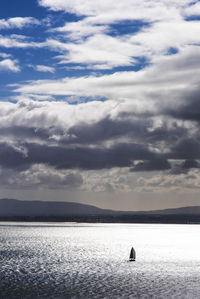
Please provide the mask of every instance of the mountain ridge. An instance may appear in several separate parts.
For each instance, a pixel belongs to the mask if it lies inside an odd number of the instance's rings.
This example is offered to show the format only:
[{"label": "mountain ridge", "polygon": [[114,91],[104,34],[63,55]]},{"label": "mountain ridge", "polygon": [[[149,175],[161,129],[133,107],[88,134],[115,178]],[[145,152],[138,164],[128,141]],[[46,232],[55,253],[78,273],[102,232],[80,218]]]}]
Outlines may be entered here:
[{"label": "mountain ridge", "polygon": [[53,201],[42,201],[36,200],[26,201],[22,200],[5,198],[0,198],[0,216],[56,216],[79,215],[140,215],[200,215],[200,206],[188,206],[176,208],[172,208],[156,210],[144,211],[124,211],[108,209],[103,209],[92,205],[80,203],[68,202],[61,201],[57,202]]},{"label": "mountain ridge", "polygon": [[102,211],[109,214],[112,214],[112,210],[103,210],[97,207],[90,205],[79,203],[68,202],[38,201],[39,200],[31,201],[25,201],[14,199],[2,198],[4,199],[0,199],[0,216],[55,216],[76,215],[80,215],[103,214]]}]

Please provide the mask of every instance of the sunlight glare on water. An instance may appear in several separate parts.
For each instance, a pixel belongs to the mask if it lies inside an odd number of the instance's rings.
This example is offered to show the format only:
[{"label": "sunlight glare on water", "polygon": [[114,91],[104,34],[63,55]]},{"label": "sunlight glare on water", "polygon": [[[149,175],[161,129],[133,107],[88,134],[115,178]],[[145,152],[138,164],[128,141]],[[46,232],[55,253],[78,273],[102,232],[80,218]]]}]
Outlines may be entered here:
[{"label": "sunlight glare on water", "polygon": [[[100,224],[52,223],[0,223],[0,261],[1,265],[0,278],[0,284],[1,298],[86,298],[200,298],[200,243],[199,239],[200,231],[200,225],[122,224]],[[128,262],[130,250],[133,245],[136,251],[136,262]]]}]

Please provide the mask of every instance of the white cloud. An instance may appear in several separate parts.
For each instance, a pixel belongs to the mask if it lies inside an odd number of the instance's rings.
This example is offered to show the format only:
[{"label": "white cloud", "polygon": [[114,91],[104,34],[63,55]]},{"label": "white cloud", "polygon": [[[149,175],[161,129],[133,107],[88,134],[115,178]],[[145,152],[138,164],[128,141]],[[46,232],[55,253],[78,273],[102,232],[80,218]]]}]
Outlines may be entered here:
[{"label": "white cloud", "polygon": [[154,56],[158,54],[166,54],[169,49],[173,47],[179,49],[180,49],[184,46],[194,44],[200,44],[200,37],[198,33],[200,29],[200,22],[196,21],[189,22],[182,20],[174,20],[170,22],[159,22],[154,24],[150,27],[144,29],[136,35],[131,36],[129,43],[138,44],[143,48],[143,53],[147,55]]},{"label": "white cloud", "polygon": [[[106,69],[110,69],[120,66],[130,66],[136,64],[136,57],[144,57],[148,58],[150,62],[157,55],[166,54],[171,47],[179,49],[187,45],[194,44],[198,44],[200,41],[199,33],[200,25],[199,21],[188,22],[183,19],[187,13],[187,9],[192,9],[193,6],[187,6],[193,2],[190,0],[179,1],[175,0],[168,1],[162,0],[159,1],[155,0],[148,1],[130,0],[118,3],[113,6],[113,0],[103,1],[91,1],[87,0],[83,3],[81,0],[77,0],[72,2],[68,0],[64,1],[40,0],[39,4],[54,10],[62,10],[86,16],[82,20],[75,22],[68,22],[62,27],[51,29],[57,31],[62,35],[55,39],[49,38],[42,42],[38,43],[31,41],[25,37],[15,36],[0,36],[0,46],[8,48],[16,47],[21,48],[40,48],[47,47],[62,54],[57,56],[59,64],[80,64],[87,69],[92,68],[101,70]],[[115,36],[109,35],[110,25],[116,23],[127,20],[132,21],[137,20],[149,22],[149,26],[141,27],[139,31],[127,34]],[[12,18],[7,20],[7,24],[12,24],[19,27],[30,23],[39,22],[33,18]]]},{"label": "white cloud", "polygon": [[20,70],[20,68],[18,64],[18,60],[5,59],[1,61],[0,62],[0,71],[6,71],[19,72]]},{"label": "white cloud", "polygon": [[[44,6],[54,10],[61,10],[85,16],[82,20],[75,22],[67,23],[62,27],[53,29],[63,34],[63,37],[72,40],[72,42],[67,41],[63,42],[56,40],[47,40],[46,45],[51,48],[63,51],[63,55],[57,56],[59,63],[75,63],[84,65],[86,69],[89,67],[96,69],[109,69],[120,66],[130,66],[135,64],[135,57],[147,57],[150,61],[156,55],[166,54],[171,47],[179,49],[184,46],[192,44],[196,44],[200,42],[199,32],[200,26],[200,22],[188,22],[184,20],[185,12],[192,7],[187,5],[194,3],[190,0],[179,1],[175,0],[168,1],[162,0],[159,1],[155,0],[148,1],[140,0],[130,0],[113,4],[113,0],[103,1],[87,1],[83,3],[81,0],[71,1],[64,1],[40,0],[39,3]],[[108,35],[111,29],[110,25],[130,20],[128,21],[133,21],[138,20],[142,22],[149,22],[149,25],[143,28],[141,22],[141,27],[138,32],[115,36]]]},{"label": "white cloud", "polygon": [[[132,45],[122,38],[115,38],[107,35],[97,34],[92,36],[85,41],[80,43],[66,43],[64,46],[68,53],[57,57],[60,58],[60,63],[76,63],[92,65],[93,68],[101,69],[106,68],[111,68],[119,66],[128,66],[135,63],[135,59],[133,57],[135,51],[135,56],[139,55],[141,48],[136,45]],[[115,49],[115,51],[112,50]]]},{"label": "white cloud", "polygon": [[54,73],[55,72],[55,68],[49,66],[41,65],[36,65],[35,69],[40,72],[47,72]]},{"label": "white cloud", "polygon": [[4,58],[8,58],[12,56],[11,54],[5,53],[0,53],[0,57]]},{"label": "white cloud", "polygon": [[[38,80],[18,87],[15,91],[25,94],[57,95],[68,96],[73,95],[79,97],[105,97],[118,102],[125,101],[130,101],[142,109],[146,107],[156,107],[157,104],[162,105],[165,103],[169,105],[175,98],[180,101],[186,90],[190,90],[196,88],[198,85],[200,73],[199,60],[200,62],[200,48],[197,46],[189,46],[184,48],[178,53],[174,55],[158,56],[153,59],[153,63],[144,69],[137,72],[119,72],[109,75],[81,77],[77,78],[65,78],[57,80]],[[163,102],[164,98],[168,98],[167,102]]]},{"label": "white cloud", "polygon": [[9,48],[35,48],[44,46],[42,45],[44,44],[40,43],[33,42],[26,37],[27,36],[19,35],[14,35],[6,36],[0,35],[0,47]]},{"label": "white cloud", "polygon": [[82,37],[90,36],[96,34],[101,34],[106,32],[107,30],[108,32],[109,27],[105,25],[97,25],[92,23],[87,19],[82,20],[77,22],[69,22],[67,23],[62,27],[55,28],[54,30],[62,33],[67,33],[68,37],[75,40],[82,39]]},{"label": "white cloud", "polygon": [[36,101],[25,98],[20,100],[17,104],[0,102],[0,127],[5,127],[20,126],[40,128],[49,128],[53,125],[58,128],[61,128],[67,131],[68,128],[82,122],[92,123],[101,119],[116,109],[116,103],[111,101],[107,101],[106,103],[100,102],[89,102],[85,104],[71,105],[65,102],[47,101]]},{"label": "white cloud", "polygon": [[104,0],[100,1],[96,0],[92,1],[88,0],[83,1],[81,0],[74,0],[73,2],[69,0],[61,1],[63,0],[39,0],[39,4],[46,7],[56,11],[61,10],[79,15],[92,16],[98,18],[96,19],[104,23],[122,20],[144,19],[149,20],[159,20],[164,17],[169,19],[170,18],[177,14],[177,8],[186,6],[194,1],[190,0],[182,0],[181,3],[177,0],[152,0],[148,1],[142,0],[137,0],[117,1],[114,6],[112,0]]},{"label": "white cloud", "polygon": [[37,25],[40,23],[38,20],[32,17],[13,17],[15,18],[4,19],[0,19],[0,30],[3,29],[9,29],[18,28],[20,29],[24,27],[32,24]]},{"label": "white cloud", "polygon": [[21,95],[13,97],[15,100],[20,101],[27,101],[31,100],[38,101],[55,101],[55,98],[50,95],[42,95],[28,94],[24,95],[26,96]]},{"label": "white cloud", "polygon": [[167,192],[174,191],[183,192],[187,191],[192,192],[199,190],[200,178],[199,173],[199,169],[193,169],[188,172],[189,173],[184,174],[176,175],[167,174],[163,175],[161,173],[153,175],[151,173],[151,177],[142,177],[138,178],[138,185],[141,185],[141,187],[137,187],[138,191],[142,191],[158,192],[162,191]]},{"label": "white cloud", "polygon": [[196,16],[200,15],[200,3],[198,2],[194,3],[194,4],[190,6],[185,8],[184,13],[186,16]]}]

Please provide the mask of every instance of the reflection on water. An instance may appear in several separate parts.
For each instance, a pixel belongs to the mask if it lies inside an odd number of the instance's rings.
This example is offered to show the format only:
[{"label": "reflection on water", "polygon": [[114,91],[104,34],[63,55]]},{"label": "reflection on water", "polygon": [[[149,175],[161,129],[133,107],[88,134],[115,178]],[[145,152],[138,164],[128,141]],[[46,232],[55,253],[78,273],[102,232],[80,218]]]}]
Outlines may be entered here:
[{"label": "reflection on water", "polygon": [[[200,225],[169,225],[127,224],[83,224],[65,223],[61,224],[7,223],[0,223],[0,299],[17,298],[182,298],[200,298],[200,243],[199,239],[200,231]],[[136,249],[137,261],[133,263],[128,262],[130,250],[132,246]]]}]

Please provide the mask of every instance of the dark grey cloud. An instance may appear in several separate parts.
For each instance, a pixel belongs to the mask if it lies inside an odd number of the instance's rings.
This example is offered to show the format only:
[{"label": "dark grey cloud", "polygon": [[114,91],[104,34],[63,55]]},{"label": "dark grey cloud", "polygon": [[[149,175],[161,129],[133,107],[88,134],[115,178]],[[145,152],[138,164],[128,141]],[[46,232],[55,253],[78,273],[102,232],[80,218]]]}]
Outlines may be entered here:
[{"label": "dark grey cloud", "polygon": [[111,119],[109,116],[99,121],[91,124],[85,123],[80,123],[70,128],[67,133],[67,138],[62,138],[60,143],[81,143],[79,144],[88,143],[98,143],[107,140],[116,139],[125,136],[131,136],[139,139],[147,134],[147,128],[152,125],[152,121],[149,119],[144,120],[139,118],[134,119],[130,121],[131,120],[117,119]]},{"label": "dark grey cloud", "polygon": [[153,121],[151,117],[147,117],[143,119],[140,115],[137,117],[134,115],[132,119],[125,119],[121,118],[111,119],[109,116],[97,122],[91,124],[85,123],[80,123],[77,125],[73,126],[67,131],[67,135],[60,136],[60,144],[98,144],[105,141],[114,140],[118,140],[125,137],[132,139],[139,143],[149,145],[158,143],[162,141],[168,144],[172,144],[181,138],[188,135],[188,129],[185,128],[179,125],[179,127],[175,121],[169,127],[167,121],[163,121],[161,126],[153,128]]},{"label": "dark grey cloud", "polygon": [[185,160],[182,165],[183,170],[184,169],[199,168],[200,168],[200,165],[198,161],[191,159],[187,159],[189,160]]},{"label": "dark grey cloud", "polygon": [[10,168],[17,169],[20,171],[22,171],[26,169],[30,166],[30,163],[27,161],[26,154],[23,150],[23,148],[17,148],[5,143],[0,143],[0,165],[6,168]]},{"label": "dark grey cloud", "polygon": [[182,160],[189,159],[199,159],[200,157],[200,142],[198,139],[197,141],[195,137],[191,138],[187,137],[179,140],[173,145],[172,145],[170,154],[168,154],[168,158],[177,159],[184,159]]},{"label": "dark grey cloud", "polygon": [[[95,121],[90,121],[77,118],[71,125],[68,121],[65,129],[65,123],[55,118],[57,122],[52,122],[52,117],[45,117],[42,119],[41,114],[31,114],[34,121],[27,122],[27,119],[23,119],[23,114],[19,125],[14,125],[16,121],[16,117],[0,128],[0,165],[5,168],[20,171],[30,168],[33,164],[43,164],[51,166],[57,169],[74,169],[93,170],[106,169],[116,167],[129,167],[133,171],[158,171],[170,169],[169,159],[180,161],[179,165],[186,159],[185,166],[179,167],[181,171],[191,168],[198,168],[198,163],[189,165],[194,159],[200,159],[200,152],[199,131],[196,122],[192,122],[192,127],[185,126],[183,122],[177,121],[175,117],[171,114],[169,118],[160,108],[157,112],[158,120],[158,124],[155,120],[155,114],[147,113],[126,112],[125,115],[121,112],[112,117],[108,114],[102,119]],[[39,108],[31,106],[30,111],[38,111]],[[198,98],[197,94],[192,97],[196,104]]]},{"label": "dark grey cloud", "polygon": [[137,163],[134,167],[129,170],[133,172],[138,171],[161,171],[170,169],[171,167],[170,163],[165,159],[153,159],[151,160],[145,161]]},{"label": "dark grey cloud", "polygon": [[51,128],[46,129],[42,128],[31,127],[19,126],[10,126],[12,127],[8,127],[0,128],[0,136],[3,136],[8,137],[8,136],[16,138],[30,138],[46,140],[46,139],[50,138],[51,134]]},{"label": "dark grey cloud", "polygon": [[197,168],[196,169],[200,168],[200,166],[199,162],[193,159],[188,159],[184,161],[183,162],[178,164],[177,162],[175,165],[174,164],[170,171],[170,174],[175,175],[183,174],[187,174],[190,170],[191,169]]},{"label": "dark grey cloud", "polygon": [[193,159],[187,159],[183,161],[181,159],[180,162],[176,161],[172,166],[168,173],[174,175],[186,174],[190,172],[191,169],[199,169],[200,167],[200,166],[199,162]]},{"label": "dark grey cloud", "polygon": [[22,150],[21,152],[17,149],[4,143],[0,144],[0,165],[7,168],[23,169],[34,164],[45,164],[53,166],[58,169],[70,169],[74,168],[87,169],[99,169],[117,167],[130,167],[133,160],[151,159],[156,155],[143,145],[131,143],[123,143],[115,145],[109,148],[95,148],[73,147],[74,148],[67,147],[51,146],[34,143],[25,144],[27,155]]},{"label": "dark grey cloud", "polygon": [[131,143],[122,143],[113,146],[109,148],[97,148],[75,147],[71,148],[63,147],[58,147],[43,146],[36,144],[28,144],[28,152],[29,154],[27,160],[31,163],[43,163],[48,164],[54,166],[59,169],[68,169],[72,168],[89,169],[99,169],[117,167],[130,167],[132,164],[132,160],[140,160],[146,158],[151,158],[155,155],[150,151],[143,145]]},{"label": "dark grey cloud", "polygon": [[170,171],[169,174],[173,175],[177,175],[186,174],[188,173],[188,169],[183,169],[180,165],[176,165],[178,166],[174,166]]},{"label": "dark grey cloud", "polygon": [[166,108],[165,113],[171,116],[176,119],[180,119],[185,120],[195,121],[199,122],[200,120],[200,90],[194,90],[186,92],[182,97],[182,99],[181,103],[173,106],[175,107]]},{"label": "dark grey cloud", "polygon": [[170,147],[171,145],[176,143],[177,141],[178,140],[188,135],[188,129],[182,126],[176,124],[175,120],[172,124],[171,122],[170,126],[169,126],[167,121],[163,121],[162,125],[153,129],[152,129],[148,131],[147,129],[147,134],[144,136],[145,140],[148,144],[156,144],[160,142],[164,142],[166,146],[166,147]]},{"label": "dark grey cloud", "polygon": [[[152,124],[151,119],[144,120],[136,119],[132,120],[114,119],[107,117],[102,120],[92,124],[81,123],[72,127],[64,133],[64,129],[58,129],[52,126],[47,129],[21,126],[2,128],[0,130],[0,136],[3,136],[15,142],[6,143],[6,142],[0,144],[0,165],[6,168],[12,168],[21,171],[27,169],[32,165],[37,164],[44,164],[52,166],[58,169],[78,169],[95,170],[116,167],[130,167],[132,171],[154,171],[170,169],[169,159],[183,160],[196,159],[200,158],[200,142],[194,138],[196,136],[189,137],[189,130],[176,124],[175,122],[168,126],[167,121],[162,123],[162,126],[152,129]],[[104,144],[105,141],[113,141],[109,147]],[[120,138],[130,138],[125,142],[119,142]],[[143,161],[133,165],[134,161],[139,161]],[[54,139],[53,135],[58,137],[58,141]],[[23,139],[28,141],[22,143]],[[130,140],[136,140],[132,143]]]}]

